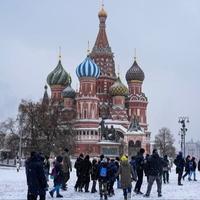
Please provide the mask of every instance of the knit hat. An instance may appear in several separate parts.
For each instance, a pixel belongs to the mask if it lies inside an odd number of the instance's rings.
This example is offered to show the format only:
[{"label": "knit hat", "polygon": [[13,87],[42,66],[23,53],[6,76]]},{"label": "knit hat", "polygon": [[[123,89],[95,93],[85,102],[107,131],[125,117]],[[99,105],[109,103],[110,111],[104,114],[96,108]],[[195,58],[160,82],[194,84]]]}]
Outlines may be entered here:
[{"label": "knit hat", "polygon": [[121,158],[121,161],[128,161],[128,159],[124,154]]}]

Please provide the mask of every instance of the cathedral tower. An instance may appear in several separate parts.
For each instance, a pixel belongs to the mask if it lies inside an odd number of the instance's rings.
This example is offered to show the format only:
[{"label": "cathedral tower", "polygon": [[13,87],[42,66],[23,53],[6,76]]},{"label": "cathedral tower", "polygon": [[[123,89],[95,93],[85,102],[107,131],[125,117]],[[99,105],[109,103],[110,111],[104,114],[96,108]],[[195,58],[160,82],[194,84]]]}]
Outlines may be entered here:
[{"label": "cathedral tower", "polygon": [[90,56],[100,68],[100,75],[98,79],[97,80],[97,94],[100,100],[100,117],[107,118],[110,116],[109,109],[109,105],[112,101],[112,99],[109,93],[110,86],[113,84],[116,79],[115,69],[114,56],[109,45],[106,32],[106,24],[107,14],[103,6],[102,7],[98,14],[99,20],[100,22],[99,27],[99,31],[96,40],[95,44],[90,55]]},{"label": "cathedral tower", "polygon": [[147,130],[147,126],[146,111],[148,102],[147,98],[143,92],[142,91],[142,86],[145,76],[143,71],[138,64],[135,56],[134,61],[134,62],[130,69],[128,70],[126,74],[126,78],[128,85],[129,90],[128,105],[128,115],[130,120],[136,115],[142,128],[144,128],[145,132]]},{"label": "cathedral tower", "polygon": [[47,82],[51,89],[51,100],[57,101],[61,99],[62,99],[62,93],[63,89],[69,85],[71,85],[71,77],[65,70],[62,65],[61,60],[61,56],[59,56],[59,61],[55,69],[49,74],[47,78]]}]

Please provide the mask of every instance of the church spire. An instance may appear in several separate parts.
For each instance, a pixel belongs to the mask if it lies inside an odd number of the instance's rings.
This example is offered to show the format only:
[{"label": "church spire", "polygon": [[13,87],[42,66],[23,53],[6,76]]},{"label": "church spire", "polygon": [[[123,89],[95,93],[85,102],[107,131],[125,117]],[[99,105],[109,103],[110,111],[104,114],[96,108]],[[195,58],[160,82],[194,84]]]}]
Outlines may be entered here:
[{"label": "church spire", "polygon": [[101,49],[105,48],[109,48],[109,45],[106,32],[106,26],[105,21],[106,23],[107,14],[105,10],[104,11],[104,7],[103,3],[101,9],[98,14],[98,15],[100,23],[99,26],[99,30],[95,44],[95,46],[93,47],[97,48],[101,48]]},{"label": "church spire", "polygon": [[45,90],[42,101],[42,105],[47,105],[45,106],[49,105],[49,99],[47,91],[48,88],[46,84],[44,87]]}]

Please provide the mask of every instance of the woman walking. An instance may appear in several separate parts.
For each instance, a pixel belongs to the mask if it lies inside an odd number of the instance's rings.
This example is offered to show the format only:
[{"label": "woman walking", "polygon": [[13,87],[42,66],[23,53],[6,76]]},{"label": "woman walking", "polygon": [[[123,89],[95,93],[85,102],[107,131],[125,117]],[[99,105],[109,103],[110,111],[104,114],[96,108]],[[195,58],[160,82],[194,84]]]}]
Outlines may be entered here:
[{"label": "woman walking", "polygon": [[132,181],[132,168],[128,161],[128,159],[124,154],[121,158],[121,161],[118,173],[116,173],[120,175],[121,184],[121,188],[123,189],[124,200],[131,199],[131,195]]}]

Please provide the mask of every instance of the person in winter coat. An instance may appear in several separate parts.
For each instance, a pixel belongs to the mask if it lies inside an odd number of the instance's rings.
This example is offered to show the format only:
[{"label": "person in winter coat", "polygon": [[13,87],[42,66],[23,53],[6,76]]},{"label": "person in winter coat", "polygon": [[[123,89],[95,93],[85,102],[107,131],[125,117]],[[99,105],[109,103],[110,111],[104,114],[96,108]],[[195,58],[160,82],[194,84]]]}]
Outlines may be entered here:
[{"label": "person in winter coat", "polygon": [[76,169],[77,180],[75,185],[74,187],[75,191],[79,190],[77,191],[82,192],[83,182],[83,174],[81,172],[82,166],[83,168],[83,163],[84,157],[82,153],[81,153],[75,162],[74,168]]},{"label": "person in winter coat", "polygon": [[91,176],[92,184],[91,193],[93,193],[97,192],[96,187],[96,185],[98,177],[98,165],[97,160],[95,157],[92,161]]},{"label": "person in winter coat", "polygon": [[62,163],[61,165],[63,158],[60,156],[59,155],[56,159],[56,161],[52,170],[51,175],[53,177],[54,181],[54,188],[49,192],[51,197],[53,197],[54,193],[55,192],[56,192],[56,196],[57,198],[61,198],[63,197],[60,193],[60,189],[62,185],[63,181],[63,174]]},{"label": "person in winter coat", "polygon": [[83,161],[81,171],[82,176],[83,186],[85,190],[85,192],[89,192],[88,188],[89,189],[90,176],[92,165],[89,159],[90,159],[89,155],[86,155]]},{"label": "person in winter coat", "polygon": [[[115,159],[115,164],[117,168],[117,172],[118,171],[120,164],[120,159],[121,158],[117,157]],[[119,181],[119,176],[116,176],[117,183],[117,187],[118,189],[121,188],[120,179]]]},{"label": "person in winter coat", "polygon": [[108,165],[106,157],[105,159],[104,157],[100,163],[99,162],[98,175],[99,186],[100,200],[102,200],[104,196],[104,198],[105,200],[109,199],[107,197],[108,193],[107,188],[108,190]]},{"label": "person in winter coat", "polygon": [[26,171],[27,183],[28,187],[27,200],[36,200],[38,196],[40,196],[40,200],[45,200],[46,196],[46,188],[47,184],[44,171],[43,166],[39,159],[38,154],[35,152],[31,152],[31,155],[29,159],[27,161],[26,159],[25,166]]},{"label": "person in winter coat", "polygon": [[183,176],[183,181],[188,174],[188,181],[189,179],[190,169],[189,165],[190,161],[191,160],[190,155],[188,155],[185,160],[185,174]]},{"label": "person in winter coat", "polygon": [[140,190],[143,182],[143,178],[144,166],[144,155],[143,157],[145,150],[142,148],[141,148],[136,157],[136,166],[137,176],[137,180],[134,191],[137,194],[143,194]]},{"label": "person in winter coat", "polygon": [[200,171],[200,161],[199,159],[198,166],[198,171]]},{"label": "person in winter coat", "polygon": [[132,181],[132,176],[133,172],[132,168],[133,169],[131,165],[129,164],[128,159],[124,154],[121,158],[120,166],[117,174],[119,174],[120,175],[121,187],[123,190],[124,200],[131,199],[131,195]]},{"label": "person in winter coat", "polygon": [[184,158],[183,157],[182,152],[179,152],[179,153],[174,161],[174,163],[176,166],[176,172],[178,175],[178,185],[181,186],[183,185],[181,182],[182,175],[184,170],[185,162]]},{"label": "person in winter coat", "polygon": [[144,173],[147,178],[147,183],[149,179],[149,175],[147,166],[147,162],[150,156],[149,154],[146,154],[144,161]]},{"label": "person in winter coat", "polygon": [[72,172],[72,167],[69,155],[69,151],[66,147],[64,150],[63,157],[63,178],[62,189],[65,190],[67,189],[67,184],[66,186],[68,179],[69,181],[70,175],[71,170]]},{"label": "person in winter coat", "polygon": [[48,183],[49,180],[49,175],[50,167],[49,156],[46,155],[43,163],[43,169],[44,167],[45,176]]},{"label": "person in winter coat", "polygon": [[195,157],[192,157],[192,158],[189,164],[190,172],[189,176],[189,180],[193,180],[190,178],[192,178],[192,174],[194,178],[193,179],[194,181],[198,181],[196,179],[196,169],[197,163],[196,165]]},{"label": "person in winter coat", "polygon": [[115,163],[115,160],[113,159],[111,159],[109,164],[108,165],[108,194],[109,196],[113,196],[115,194],[114,192],[114,188],[113,188],[115,180],[116,180],[117,167]]},{"label": "person in winter coat", "polygon": [[159,155],[156,148],[155,150],[154,148],[153,153],[148,160],[147,163],[148,172],[149,178],[147,189],[147,191],[144,197],[149,197],[150,195],[151,189],[154,182],[156,179],[157,187],[158,197],[160,197],[162,196],[161,189],[162,185],[162,181],[163,163],[164,161],[162,159]]},{"label": "person in winter coat", "polygon": [[168,156],[166,155],[164,155],[164,159],[162,160],[164,160],[163,171],[163,180],[164,184],[167,183],[169,183],[169,176],[170,164],[168,158]]},{"label": "person in winter coat", "polygon": [[132,168],[133,176],[132,177],[134,181],[137,181],[137,177],[136,166],[136,159],[135,161],[136,157],[134,156],[132,156],[131,159],[132,160],[128,163],[130,164]]}]

